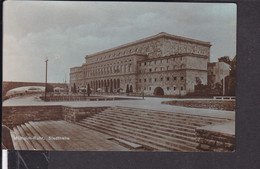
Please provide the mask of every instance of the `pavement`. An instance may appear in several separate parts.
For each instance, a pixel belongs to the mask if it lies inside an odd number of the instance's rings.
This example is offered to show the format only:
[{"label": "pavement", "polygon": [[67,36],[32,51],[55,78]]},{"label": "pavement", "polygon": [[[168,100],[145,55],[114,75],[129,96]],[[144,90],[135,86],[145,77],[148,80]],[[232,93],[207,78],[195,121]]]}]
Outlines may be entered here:
[{"label": "pavement", "polygon": [[[229,111],[209,109],[197,108],[191,108],[171,105],[161,104],[162,101],[178,100],[179,99],[165,98],[145,97],[143,100],[141,97],[121,96],[108,96],[111,97],[121,97],[134,98],[135,100],[126,100],[104,101],[73,101],[45,102],[40,99],[39,100],[39,95],[33,95],[35,96],[30,95],[32,96],[20,96],[12,98],[9,99],[4,101],[2,105],[5,106],[22,106],[45,105],[61,105],[75,107],[90,107],[111,106],[109,107],[119,106],[137,108],[143,109],[163,111],[179,113],[198,115],[205,116],[224,118],[227,118],[235,120],[235,111]],[[194,99],[186,99],[187,100],[196,100]],[[180,99],[180,100],[184,100],[184,99]]]}]

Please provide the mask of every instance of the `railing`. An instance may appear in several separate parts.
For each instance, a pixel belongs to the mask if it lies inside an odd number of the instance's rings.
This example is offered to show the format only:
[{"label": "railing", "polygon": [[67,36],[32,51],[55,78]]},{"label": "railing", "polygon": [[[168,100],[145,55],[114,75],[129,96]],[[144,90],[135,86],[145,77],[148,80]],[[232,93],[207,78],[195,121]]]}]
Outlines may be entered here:
[{"label": "railing", "polygon": [[234,100],[237,98],[234,96],[214,96],[213,99],[216,100]]}]

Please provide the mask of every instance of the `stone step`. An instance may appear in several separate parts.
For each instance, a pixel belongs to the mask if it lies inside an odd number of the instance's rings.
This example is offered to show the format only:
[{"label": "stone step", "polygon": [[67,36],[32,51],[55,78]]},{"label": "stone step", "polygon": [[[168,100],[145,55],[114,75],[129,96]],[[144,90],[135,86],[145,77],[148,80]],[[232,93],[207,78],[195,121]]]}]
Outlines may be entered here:
[{"label": "stone step", "polygon": [[[81,137],[85,135],[84,131],[79,128],[76,128],[75,125],[69,123],[65,121],[49,121],[47,122],[50,127],[55,128],[61,129],[62,127],[62,130],[60,130],[57,132],[53,134],[58,135],[68,136],[70,139],[70,141],[65,143],[62,143],[62,146],[63,144],[65,148],[66,146],[66,150],[80,151],[85,150],[81,148],[85,145],[83,141],[87,138],[83,137]],[[70,144],[70,142],[73,142],[73,144]],[[78,141],[79,140],[81,141]]]},{"label": "stone step", "polygon": [[40,123],[44,123],[45,122],[35,122],[29,121],[29,124],[32,125],[37,132],[41,134],[40,135],[44,138],[45,138],[45,141],[48,142],[51,147],[55,150],[63,150],[61,146],[57,144],[55,140],[50,140],[47,138],[51,135],[46,134],[46,130],[45,130],[43,126],[42,128],[42,130],[39,126]]},{"label": "stone step", "polygon": [[[152,133],[147,134],[147,132],[144,132],[137,129],[133,130],[125,129],[119,127],[106,124],[104,123],[106,122],[97,122],[94,120],[90,119],[86,122],[87,121],[82,121],[82,123],[83,123],[97,127],[102,128],[104,129],[102,130],[111,130],[120,134],[125,133],[129,133],[127,134],[134,136],[132,137],[137,137],[146,138],[144,139],[149,140],[150,143],[153,143],[159,145],[163,147],[167,147],[169,149],[173,149],[176,151],[183,151],[181,150],[189,151],[193,150],[194,152],[194,148],[187,144],[195,144],[190,142],[189,142],[174,138],[163,139],[157,136],[158,137],[153,136]],[[140,142],[136,144],[143,144],[141,143]],[[183,144],[185,142],[186,143],[185,145]],[[176,142],[176,141],[180,141],[180,142]],[[181,141],[182,143],[180,143]]]},{"label": "stone step", "polygon": [[154,125],[166,127],[168,128],[173,127],[179,127],[180,129],[183,128],[187,131],[195,132],[194,131],[196,127],[197,129],[197,126],[187,125],[189,124],[185,124],[178,122],[174,122],[176,121],[165,123],[164,121],[156,119],[145,118],[141,118],[139,117],[126,114],[124,114],[109,112],[111,113],[100,113],[96,115],[97,117],[101,115],[104,115],[108,117],[113,115],[113,117],[116,117],[121,118],[125,120],[132,120],[137,121],[143,123]]},{"label": "stone step", "polygon": [[31,141],[31,139],[29,139],[29,138],[24,131],[23,128],[22,128],[19,126],[17,126],[17,128],[20,134],[24,139],[24,141],[29,151],[30,150],[35,150],[35,147],[33,145]]},{"label": "stone step", "polygon": [[36,141],[45,149],[43,150],[54,150],[54,149],[51,145],[50,147],[49,143],[45,140],[39,138],[42,137],[41,134],[36,131],[33,125],[29,123],[25,123],[25,126],[29,129],[33,136],[37,137]]},{"label": "stone step", "polygon": [[179,116],[178,114],[174,113],[169,113],[169,115],[165,113],[160,113],[159,111],[157,112],[152,112],[154,111],[149,112],[149,110],[141,111],[143,110],[137,111],[139,110],[128,110],[121,109],[117,110],[114,110],[114,112],[119,112],[122,114],[123,111],[123,114],[129,114],[139,116],[147,117],[156,119],[160,119],[164,121],[166,120],[166,121],[170,119],[170,120],[174,120],[178,122],[182,122],[186,123],[188,122],[193,124],[196,126],[210,125],[213,124],[223,122],[223,119],[221,122],[220,120],[216,121],[209,120],[204,118],[198,119],[194,118],[194,116]]},{"label": "stone step", "polygon": [[105,119],[101,120],[94,119],[94,121],[96,121],[102,124],[104,124],[117,127],[117,128],[122,129],[129,130],[129,131],[141,133],[149,135],[157,138],[161,138],[166,140],[167,141],[171,140],[175,142],[184,143],[184,144],[194,146],[195,141],[195,137],[189,137],[181,135],[180,135],[173,133],[167,133],[167,135],[164,133],[159,132],[161,131],[151,130],[147,130],[147,128],[143,128],[139,126],[134,126],[136,127],[130,126],[128,126],[124,124],[120,124],[115,122],[110,122]]},{"label": "stone step", "polygon": [[[174,143],[183,144],[183,147],[196,147],[197,145],[195,142],[194,138],[189,138],[194,140],[191,141],[187,140],[178,138],[176,137],[172,137],[160,134],[157,133],[144,130],[139,130],[141,129],[135,128],[127,127],[123,125],[119,126],[120,125],[115,125],[112,123],[106,123],[106,121],[98,121],[99,125],[102,125],[113,128],[117,130],[121,130],[124,132],[128,132],[132,134],[136,134],[143,137],[150,138],[151,140],[160,139],[163,143],[163,141],[167,144],[172,144]],[[96,119],[92,121],[92,122],[96,122]],[[177,145],[180,146],[181,148],[181,145]]]},{"label": "stone step", "polygon": [[36,150],[43,150],[45,149],[41,146],[42,145],[37,142],[39,141],[37,141],[32,137],[34,137],[31,133],[29,129],[23,124],[21,126],[26,134],[27,136],[32,138],[31,141]]},{"label": "stone step", "polygon": [[[66,145],[66,150],[71,150],[75,151],[77,150],[82,151],[86,150],[91,151],[119,151],[117,150],[124,151],[128,151],[130,150],[126,148],[115,144],[116,143],[107,139],[112,137],[96,131],[88,129],[88,128],[78,125],[66,122],[67,121],[55,121],[55,127],[56,127],[64,130],[60,130],[60,132],[65,133],[64,135],[69,135],[70,137],[69,145],[67,147]],[[54,122],[48,122],[51,124]],[[65,127],[65,131],[64,128],[64,126]]]},{"label": "stone step", "polygon": [[[74,143],[72,145],[68,144],[66,147],[67,150],[77,150],[81,151],[84,150],[84,147],[96,147],[93,145],[96,143],[92,143],[92,144],[88,141],[90,132],[86,132],[86,128],[69,123],[65,121],[55,121],[55,123],[51,122],[48,123],[56,128],[66,128],[66,130],[62,130],[66,132],[60,132],[65,134],[63,135],[69,135],[70,137],[70,141]],[[97,150],[105,150],[105,148],[101,146],[101,147],[94,149]],[[89,146],[88,145],[89,143]]]},{"label": "stone step", "polygon": [[13,130],[11,130],[10,133],[14,147],[14,150],[21,150],[21,148],[18,142],[19,141],[15,139],[16,136]]},{"label": "stone step", "polygon": [[[171,151],[171,150],[160,145],[156,144],[155,144],[149,140],[142,138],[138,136],[129,135],[128,133],[119,133],[116,131],[111,130],[107,130],[101,127],[93,125],[86,124],[81,122],[76,122],[76,124],[99,132],[107,134],[114,137],[123,139],[128,141],[131,142],[142,145],[147,149],[151,150],[152,151]],[[173,151],[177,151],[176,149]]]},{"label": "stone step", "polygon": [[216,117],[207,116],[192,114],[179,113],[173,112],[164,111],[152,110],[138,108],[128,107],[116,106],[115,109],[123,110],[127,110],[140,111],[145,112],[158,114],[162,114],[171,116],[174,115],[182,117],[191,117],[195,119],[205,119],[210,121],[210,120],[214,122],[222,122],[224,120],[231,120],[231,119]]},{"label": "stone step", "polygon": [[[63,131],[68,132],[64,129],[66,126],[66,124],[63,124],[65,125],[61,127],[63,130],[61,132],[60,127],[60,126],[56,125],[58,121],[40,121],[42,122],[37,122],[37,126],[45,133],[47,137],[62,137],[63,135]],[[50,139],[49,141],[54,143],[57,145],[52,145],[52,147],[56,150],[65,150],[67,145],[70,144],[66,141],[60,140],[52,140]]]},{"label": "stone step", "polygon": [[143,146],[142,145],[133,143],[122,139],[112,137],[111,139],[110,137],[110,140],[114,140],[120,143],[121,144],[128,146],[126,147],[132,147],[130,148],[135,150],[143,148]]},{"label": "stone step", "polygon": [[168,115],[162,114],[158,114],[147,112],[134,111],[126,110],[113,110],[113,112],[115,112],[123,114],[129,114],[141,117],[148,118],[159,119],[164,121],[175,120],[177,122],[184,122],[186,124],[192,124],[196,126],[205,125],[210,125],[216,123],[216,122],[209,121],[205,119],[195,119],[192,117],[186,116],[188,117],[180,117],[176,115],[166,116]]},{"label": "stone step", "polygon": [[[105,116],[103,117],[99,115],[100,116],[95,116],[95,120],[101,119],[100,120],[106,121],[112,124],[116,124],[124,126],[132,127],[133,128],[137,128],[143,130],[148,130],[146,131],[162,134],[168,136],[179,138],[181,138],[185,140],[191,141],[195,141],[195,132],[191,133],[183,131],[178,130],[174,130],[167,128],[160,128],[153,125],[146,125],[142,123],[134,123],[129,120],[123,120],[119,118],[115,117],[114,118]],[[168,131],[170,130],[171,132]]]},{"label": "stone step", "polygon": [[18,137],[21,137],[21,135],[16,127],[14,127],[13,130],[15,134],[18,138],[17,141],[19,145],[21,151],[22,150],[28,150],[28,148],[24,140],[24,139]]}]

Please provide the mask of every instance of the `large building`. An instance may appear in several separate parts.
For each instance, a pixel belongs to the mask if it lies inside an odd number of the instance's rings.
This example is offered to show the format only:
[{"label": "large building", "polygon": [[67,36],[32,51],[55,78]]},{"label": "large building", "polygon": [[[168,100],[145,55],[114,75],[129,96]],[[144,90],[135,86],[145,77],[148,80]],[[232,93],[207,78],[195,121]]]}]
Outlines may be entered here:
[{"label": "large building", "polygon": [[188,93],[194,92],[194,86],[199,78],[202,84],[207,84],[207,65],[210,59],[210,49],[211,43],[182,37],[171,35],[163,32],[156,35],[123,45],[86,56],[85,59],[85,63],[79,67],[74,67],[70,69],[70,85],[78,88],[87,86],[89,84],[94,91],[107,92],[125,92],[127,88],[132,89],[134,93],[140,93],[144,92],[147,95],[184,95]]}]

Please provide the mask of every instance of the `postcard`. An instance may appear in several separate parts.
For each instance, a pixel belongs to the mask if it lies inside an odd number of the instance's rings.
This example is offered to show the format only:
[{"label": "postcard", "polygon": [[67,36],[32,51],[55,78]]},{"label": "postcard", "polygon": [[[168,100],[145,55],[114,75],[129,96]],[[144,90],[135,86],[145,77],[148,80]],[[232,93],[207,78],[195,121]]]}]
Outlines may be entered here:
[{"label": "postcard", "polygon": [[3,73],[2,106],[2,148],[10,150],[73,151],[134,151],[173,152],[235,152],[236,54],[236,3],[184,3],[162,2],[99,2],[25,1],[6,1],[4,5],[3,18]]}]

